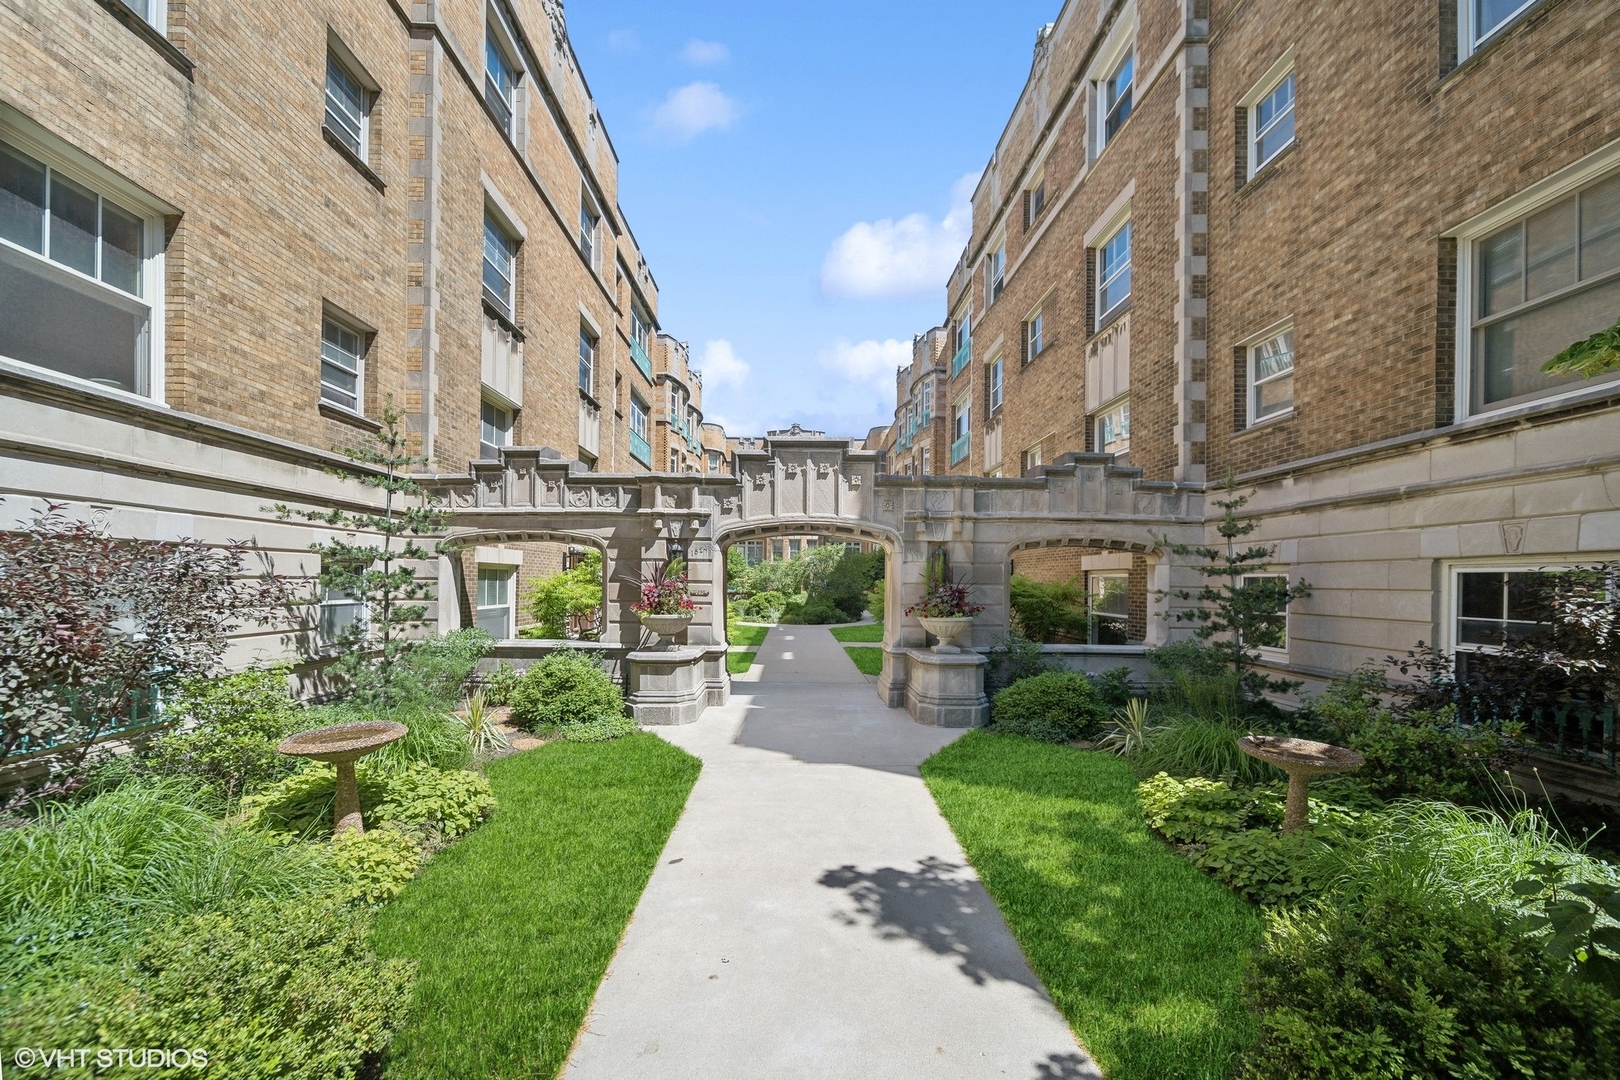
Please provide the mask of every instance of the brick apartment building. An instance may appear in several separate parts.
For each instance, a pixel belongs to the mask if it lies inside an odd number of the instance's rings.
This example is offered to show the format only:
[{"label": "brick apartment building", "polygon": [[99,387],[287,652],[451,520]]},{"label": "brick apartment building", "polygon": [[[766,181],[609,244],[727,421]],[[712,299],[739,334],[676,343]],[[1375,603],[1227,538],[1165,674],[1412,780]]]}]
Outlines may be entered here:
[{"label": "brick apartment building", "polygon": [[[1276,668],[1311,679],[1426,641],[1466,651],[1513,627],[1517,586],[1540,569],[1620,558],[1620,374],[1584,381],[1547,379],[1538,368],[1561,348],[1620,319],[1620,4],[1590,0],[1457,0],[1305,5],[1282,0],[1071,0],[1037,36],[1031,73],[973,195],[973,233],[946,290],[950,363],[932,404],[947,425],[948,448],[916,463],[934,473],[1019,476],[1077,454],[1105,455],[1153,480],[1216,482],[1233,472],[1286,574],[1314,586],[1265,655]],[[1081,549],[1027,552],[1015,568],[1044,579],[1082,576],[1098,612],[1134,624],[1148,577],[1120,554]],[[902,371],[889,447],[903,472],[917,364]]]},{"label": "brick apartment building", "polygon": [[[663,468],[665,448],[695,469],[700,376],[679,359],[652,361],[676,348],[658,328],[658,288],[618,203],[618,159],[571,46],[559,0],[448,0],[432,4],[370,0],[292,0],[273,9],[174,0],[0,0],[0,518],[25,521],[45,498],[65,502],[119,534],[145,538],[253,536],[282,573],[315,574],[311,530],[268,520],[265,503],[360,504],[369,496],[321,471],[375,429],[391,401],[430,467],[456,472],[508,445],[546,446],[597,471],[634,474]],[[440,571],[443,619],[515,629],[523,575],[560,568],[562,548],[529,544],[528,550],[479,549]],[[279,656],[286,642],[266,638],[241,647]]]}]

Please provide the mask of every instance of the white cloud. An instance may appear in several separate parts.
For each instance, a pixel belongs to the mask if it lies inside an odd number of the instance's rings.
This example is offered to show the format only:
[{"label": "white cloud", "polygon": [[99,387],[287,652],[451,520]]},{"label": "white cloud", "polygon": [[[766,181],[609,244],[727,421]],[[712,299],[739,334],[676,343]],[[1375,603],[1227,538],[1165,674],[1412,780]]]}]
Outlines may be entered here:
[{"label": "white cloud", "polygon": [[681,54],[684,61],[691,66],[707,66],[721,64],[728,60],[730,55],[728,47],[724,43],[692,39],[686,45]]},{"label": "white cloud", "polygon": [[668,96],[654,111],[652,117],[654,130],[677,142],[686,142],[707,130],[725,130],[734,122],[738,113],[736,103],[711,82],[694,82],[671,92]]},{"label": "white cloud", "polygon": [[750,364],[736,356],[732,343],[724,339],[707,341],[697,366],[702,372],[706,388],[722,385],[740,387],[747,379],[750,372]]},{"label": "white cloud", "polygon": [[895,392],[895,373],[897,368],[911,362],[912,346],[910,342],[888,339],[881,342],[870,338],[853,344],[846,339],[838,339],[829,350],[823,351],[819,357],[820,366],[845,381],[857,384],[878,393],[880,402],[892,399]]},{"label": "white cloud", "polygon": [[632,27],[615,29],[610,32],[607,38],[609,50],[617,54],[633,54],[641,51],[641,43],[636,30]]},{"label": "white cloud", "polygon": [[923,213],[913,213],[897,220],[889,218],[855,224],[835,241],[824,260],[821,276],[822,289],[831,294],[854,297],[894,297],[920,294],[942,289],[971,233],[971,196],[979,175],[970,173],[953,185],[950,210],[938,223]]}]

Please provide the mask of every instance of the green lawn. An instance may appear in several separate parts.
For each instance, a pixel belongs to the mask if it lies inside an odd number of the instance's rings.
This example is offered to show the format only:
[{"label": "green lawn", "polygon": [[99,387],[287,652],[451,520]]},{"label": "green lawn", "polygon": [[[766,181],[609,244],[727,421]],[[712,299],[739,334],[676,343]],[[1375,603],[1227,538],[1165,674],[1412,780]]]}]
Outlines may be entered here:
[{"label": "green lawn", "polygon": [[373,936],[379,955],[415,959],[421,965],[410,1014],[388,1057],[389,1080],[421,1080],[554,1077],[561,1067],[607,966],[700,769],[698,761],[651,734],[639,733],[611,742],[590,744],[557,742],[489,764],[488,774],[500,804],[493,819],[432,861],[398,898],[379,913]]},{"label": "green lawn", "polygon": [[1126,762],[1114,756],[974,730],[922,764],[922,774],[962,846],[1063,1015],[1111,1080],[1225,1079],[1253,1037],[1254,1023],[1238,998],[1246,955],[1262,936],[1261,914],[1149,834],[1136,799],[1136,778]]},{"label": "green lawn", "polygon": [[831,627],[830,631],[836,639],[842,642],[879,643],[883,640],[883,623],[874,623],[850,626]]},{"label": "green lawn", "polygon": [[754,648],[762,644],[770,628],[765,625],[729,623],[727,627],[727,639],[730,645],[739,645]]},{"label": "green lawn", "polygon": [[860,671],[866,675],[876,676],[881,673],[882,663],[882,649],[870,646],[846,646],[845,650]]},{"label": "green lawn", "polygon": [[747,672],[755,661],[757,655],[756,651],[740,652],[732,651],[727,653],[727,669],[730,674],[742,674]]}]

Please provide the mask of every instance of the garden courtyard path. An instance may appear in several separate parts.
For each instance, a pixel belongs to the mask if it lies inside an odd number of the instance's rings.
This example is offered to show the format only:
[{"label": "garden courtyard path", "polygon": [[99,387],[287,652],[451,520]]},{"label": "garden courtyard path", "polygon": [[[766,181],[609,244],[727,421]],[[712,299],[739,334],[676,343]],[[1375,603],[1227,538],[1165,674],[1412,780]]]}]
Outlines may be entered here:
[{"label": "garden courtyard path", "polygon": [[832,636],[821,626],[773,627],[758,654],[755,681],[734,681],[732,702],[686,727],[653,729],[703,760],[703,770],[599,991],[564,1075],[569,1080],[644,1078],[874,1080],[878,1078],[1101,1078],[1034,975],[919,777],[918,763],[961,733],[916,725],[903,710],[887,710]]}]

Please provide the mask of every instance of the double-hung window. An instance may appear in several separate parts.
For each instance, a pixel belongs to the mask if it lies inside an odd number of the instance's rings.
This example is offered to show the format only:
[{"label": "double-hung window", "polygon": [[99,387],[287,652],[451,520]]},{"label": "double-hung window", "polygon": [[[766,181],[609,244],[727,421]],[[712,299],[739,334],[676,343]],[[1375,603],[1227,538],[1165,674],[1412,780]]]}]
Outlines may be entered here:
[{"label": "double-hung window", "polygon": [[123,0],[124,4],[145,22],[161,33],[166,33],[166,24],[167,0]]},{"label": "double-hung window", "polygon": [[598,339],[582,325],[579,332],[579,346],[578,389],[588,396],[594,394],[594,372]]},{"label": "double-hung window", "polygon": [[1269,89],[1250,107],[1248,122],[1250,137],[1249,160],[1249,175],[1253,175],[1293,142],[1295,129],[1294,108],[1294,74],[1291,69],[1282,79]]},{"label": "double-hung window", "polygon": [[1035,359],[1045,348],[1044,327],[1044,316],[1042,310],[1037,310],[1028,317],[1024,324],[1024,358],[1025,362]]},{"label": "double-hung window", "polygon": [[484,225],[483,295],[500,313],[509,319],[514,317],[515,308],[514,297],[515,263],[518,245],[516,239],[486,207]]},{"label": "double-hung window", "polygon": [[1477,413],[1559,393],[1582,381],[1578,375],[1553,377],[1542,373],[1541,365],[1570,345],[1612,325],[1620,308],[1620,173],[1612,173],[1481,238],[1472,245],[1474,285],[1469,298],[1469,363],[1470,411]]},{"label": "double-hung window", "polygon": [[1290,412],[1294,402],[1294,335],[1291,327],[1248,347],[1248,421],[1250,425]]},{"label": "double-hung window", "polygon": [[1602,570],[1532,564],[1487,566],[1467,565],[1451,567],[1450,609],[1451,613],[1450,639],[1453,649],[1460,653],[1492,652],[1536,638],[1553,630],[1553,602],[1560,591],[1579,589],[1613,597],[1620,584],[1620,577]]},{"label": "double-hung window", "polygon": [[1130,447],[1130,404],[1127,397],[1109,406],[1097,416],[1096,425],[1095,444],[1098,452],[1112,454],[1127,453]]},{"label": "double-hung window", "polygon": [[986,265],[986,306],[992,305],[1003,291],[1005,282],[1005,244],[999,244],[990,256]]},{"label": "double-hung window", "polygon": [[588,196],[582,193],[579,226],[579,245],[583,258],[593,269],[597,267],[597,253],[600,216],[594,209]]},{"label": "double-hung window", "polygon": [[512,412],[502,406],[488,400],[484,399],[481,406],[481,454],[484,459],[489,460],[498,459],[500,448],[511,445],[513,418]]},{"label": "double-hung window", "polygon": [[1459,29],[1459,59],[1464,59],[1481,47],[1494,35],[1503,29],[1522,12],[1542,1],[1540,0],[1463,0],[1457,5]]},{"label": "double-hung window", "polygon": [[329,50],[327,57],[324,127],[338,142],[363,161],[368,157],[368,121],[371,99],[370,91],[335,52]]},{"label": "double-hung window", "polygon": [[1264,650],[1285,651],[1288,646],[1287,621],[1287,590],[1288,580],[1285,574],[1241,575],[1240,587],[1276,601],[1270,610],[1257,616],[1257,624],[1246,637],[1244,643]]},{"label": "double-hung window", "polygon": [[1033,182],[1031,186],[1025,191],[1025,229],[1029,228],[1037,220],[1044,209],[1047,201],[1046,179],[1042,176]]},{"label": "double-hung window", "polygon": [[329,646],[350,644],[363,634],[366,626],[365,607],[362,601],[346,590],[328,587],[322,591],[318,609],[318,635],[321,644]]},{"label": "double-hung window", "polygon": [[141,396],[152,394],[154,297],[162,276],[153,272],[158,235],[155,223],[21,148],[0,140],[0,355]]},{"label": "double-hung window", "polygon": [[361,413],[364,399],[363,381],[366,334],[329,314],[323,316],[322,327],[320,377],[320,400],[352,412]]},{"label": "double-hung window", "polygon": [[629,437],[631,455],[644,466],[651,468],[651,452],[649,438],[649,406],[633,391],[630,396],[630,428]]},{"label": "double-hung window", "polygon": [[517,88],[522,70],[515,60],[511,34],[506,30],[502,16],[492,7],[486,25],[486,48],[485,97],[502,131],[512,138],[516,138]]},{"label": "double-hung window", "polygon": [[1134,71],[1134,50],[1126,52],[1103,82],[1102,91],[1103,121],[1099,149],[1111,141],[1128,118],[1132,110]]},{"label": "double-hung window", "polygon": [[1100,326],[1129,299],[1131,292],[1132,223],[1128,220],[1106,239],[1098,252],[1098,283],[1096,289],[1097,322]]},{"label": "double-hung window", "polygon": [[1004,385],[1004,369],[1002,357],[998,356],[989,364],[987,379],[987,405],[988,415],[992,417],[998,413],[1003,403]]},{"label": "double-hung window", "polygon": [[480,567],[478,571],[476,605],[476,626],[499,641],[513,637],[513,609],[511,597],[514,571],[508,568]]},{"label": "double-hung window", "polygon": [[1090,572],[1088,576],[1088,603],[1090,618],[1089,643],[1101,645],[1123,645],[1128,643],[1129,595],[1127,573]]}]

